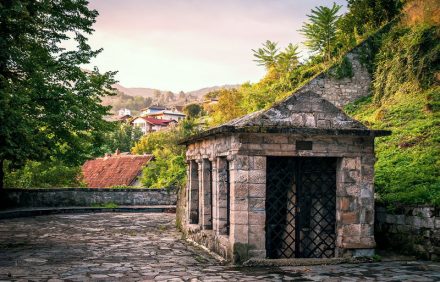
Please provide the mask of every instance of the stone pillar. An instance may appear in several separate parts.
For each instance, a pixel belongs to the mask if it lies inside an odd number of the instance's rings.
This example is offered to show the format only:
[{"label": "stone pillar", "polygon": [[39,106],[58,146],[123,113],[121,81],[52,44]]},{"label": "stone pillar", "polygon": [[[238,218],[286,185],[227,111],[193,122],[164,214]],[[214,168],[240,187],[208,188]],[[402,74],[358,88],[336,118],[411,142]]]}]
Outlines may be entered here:
[{"label": "stone pillar", "polygon": [[248,219],[249,199],[248,190],[249,158],[248,156],[236,156],[235,158],[230,160],[230,223],[230,242],[234,252],[234,260],[246,260],[248,257],[249,244],[248,246]]},{"label": "stone pillar", "polygon": [[218,211],[218,201],[217,203],[218,197],[218,183],[217,162],[217,158],[212,158],[214,159],[210,159],[212,167],[212,228],[217,235],[218,233],[218,225],[219,227],[218,218],[219,220]]},{"label": "stone pillar", "polygon": [[361,157],[346,157],[338,159],[337,168],[336,215],[336,220],[337,238],[336,243],[337,249],[336,256],[350,255],[357,256],[373,255],[375,246],[374,233],[374,164],[374,155],[368,154]]},{"label": "stone pillar", "polygon": [[184,211],[184,218],[182,222],[182,224],[189,224],[190,220],[189,216],[190,212],[190,193],[191,181],[190,183],[191,175],[191,161],[187,160],[186,173],[187,177],[186,184],[185,192],[184,196],[185,206],[183,213]]},{"label": "stone pillar", "polygon": [[215,202],[217,203],[216,210],[216,224],[215,229],[217,235],[228,235],[229,231],[228,221],[227,216],[228,218],[228,201],[227,197],[229,188],[229,182],[230,180],[228,168],[228,160],[224,157],[218,157],[217,160],[217,187],[216,191],[217,193]]},{"label": "stone pillar", "polygon": [[249,163],[248,186],[249,199],[248,222],[249,222],[248,231],[249,257],[264,258],[266,257],[266,248],[265,244],[266,236],[265,232],[266,216],[265,206],[266,196],[266,156],[249,156]]},{"label": "stone pillar", "polygon": [[197,192],[198,206],[198,215],[197,224],[201,225],[203,224],[202,220],[203,216],[203,192],[202,188],[203,182],[203,159],[198,159],[196,160],[197,164],[198,172],[197,174],[198,178]]},{"label": "stone pillar", "polygon": [[201,168],[200,174],[201,178],[201,191],[200,195],[201,217],[200,223],[201,222],[202,229],[211,230],[212,228],[212,183],[211,162],[207,159],[203,159],[200,166]]},{"label": "stone pillar", "polygon": [[188,197],[188,220],[190,224],[198,224],[199,220],[199,176],[198,165],[196,161],[192,160],[190,163],[190,173]]}]

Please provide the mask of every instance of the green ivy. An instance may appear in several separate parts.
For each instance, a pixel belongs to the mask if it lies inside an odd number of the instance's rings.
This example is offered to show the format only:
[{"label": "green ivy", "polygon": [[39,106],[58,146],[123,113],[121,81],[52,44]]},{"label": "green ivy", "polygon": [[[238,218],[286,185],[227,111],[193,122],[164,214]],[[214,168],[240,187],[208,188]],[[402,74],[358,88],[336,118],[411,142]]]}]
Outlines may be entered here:
[{"label": "green ivy", "polygon": [[347,57],[348,56],[343,56],[338,63],[337,63],[332,67],[328,73],[331,77],[338,79],[347,78],[351,78],[353,75],[352,63],[350,61]]}]

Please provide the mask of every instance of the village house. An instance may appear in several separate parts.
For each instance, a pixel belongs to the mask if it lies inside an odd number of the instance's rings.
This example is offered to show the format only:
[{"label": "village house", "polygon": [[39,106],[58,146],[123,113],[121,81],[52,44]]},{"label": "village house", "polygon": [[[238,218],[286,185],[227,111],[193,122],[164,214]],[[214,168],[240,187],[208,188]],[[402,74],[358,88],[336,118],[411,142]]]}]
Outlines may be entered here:
[{"label": "village house", "polygon": [[118,115],[122,117],[123,116],[131,116],[131,110],[130,110],[126,108],[122,108],[124,109],[120,109],[118,112]]},{"label": "village house", "polygon": [[353,67],[353,77],[337,79],[330,75],[331,69],[320,74],[290,96],[269,108],[236,119],[188,138],[181,143],[187,145],[188,182],[178,215],[183,231],[188,238],[216,252],[225,258],[236,262],[249,259],[310,258],[324,258],[372,256],[375,248],[374,229],[374,137],[389,135],[390,131],[372,130],[348,116],[339,108],[361,97],[368,95],[371,79],[367,69],[360,62],[358,53],[354,50],[346,55]]},{"label": "village house", "polygon": [[186,116],[186,115],[176,110],[172,111],[173,110],[165,110],[160,112],[148,114],[147,116],[149,117],[153,117],[157,119],[172,120],[179,122],[179,121],[183,120]]},{"label": "village house", "polygon": [[143,133],[145,134],[162,130],[170,126],[174,126],[177,122],[177,121],[170,119],[171,120],[152,118],[154,117],[148,117],[143,116],[135,118],[131,121],[131,125],[135,127],[140,128]]},{"label": "village house", "polygon": [[178,110],[177,107],[171,108],[167,108],[160,106],[151,106],[149,107],[141,110],[141,112],[140,116],[143,117],[150,117],[158,119],[169,120],[174,120],[178,122],[182,120],[186,117],[186,115]]},{"label": "village house", "polygon": [[107,154],[106,156],[85,162],[82,168],[82,172],[84,179],[84,181],[89,188],[104,188],[116,186],[128,186],[139,187],[141,184],[138,178],[141,174],[144,167],[152,160],[153,156],[151,155],[131,155],[128,153],[121,153],[117,150],[114,155]]},{"label": "village house", "polygon": [[163,106],[156,105],[141,109],[140,117],[141,116],[149,116],[147,115],[158,113],[166,110],[167,108]]}]

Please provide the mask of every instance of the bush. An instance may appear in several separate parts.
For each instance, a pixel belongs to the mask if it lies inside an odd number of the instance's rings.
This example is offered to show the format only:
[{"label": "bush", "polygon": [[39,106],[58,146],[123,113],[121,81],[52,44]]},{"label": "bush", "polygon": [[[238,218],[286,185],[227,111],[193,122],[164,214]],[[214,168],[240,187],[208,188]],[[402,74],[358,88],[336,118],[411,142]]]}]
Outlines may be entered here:
[{"label": "bush", "polygon": [[179,141],[198,131],[195,120],[188,119],[181,121],[177,127],[169,130],[150,133],[142,137],[141,139],[132,149],[132,154],[145,154],[143,153],[153,154],[154,160],[149,162],[147,167],[144,168],[141,178],[141,181],[144,187],[155,188],[162,188],[181,187],[185,185],[186,179],[185,145],[177,145]]},{"label": "bush", "polygon": [[27,161],[23,168],[17,169],[10,169],[8,163],[5,163],[4,167],[5,177],[5,187],[10,188],[41,188],[64,187],[85,187],[85,184],[81,180],[81,168],[68,166],[57,160],[52,160],[45,162]]}]

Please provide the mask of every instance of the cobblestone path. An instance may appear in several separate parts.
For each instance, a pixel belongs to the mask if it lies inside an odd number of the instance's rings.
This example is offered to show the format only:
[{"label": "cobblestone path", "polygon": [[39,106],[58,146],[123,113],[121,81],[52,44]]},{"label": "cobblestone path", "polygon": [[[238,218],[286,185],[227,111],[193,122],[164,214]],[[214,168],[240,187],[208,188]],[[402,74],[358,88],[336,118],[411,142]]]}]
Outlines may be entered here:
[{"label": "cobblestone path", "polygon": [[364,281],[440,281],[440,264],[429,262],[393,262],[352,265],[344,265],[301,267],[255,268],[235,268],[226,265],[222,265],[203,251],[181,240],[181,236],[174,227],[174,214],[116,213],[102,213],[100,214],[81,214],[45,216],[0,220],[0,281],[58,281],[62,280],[71,281],[215,281]]}]

